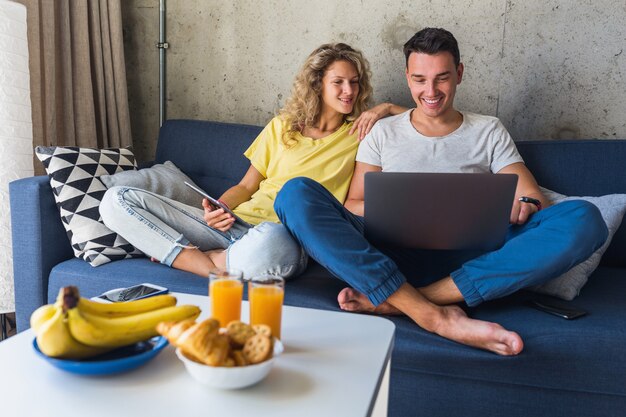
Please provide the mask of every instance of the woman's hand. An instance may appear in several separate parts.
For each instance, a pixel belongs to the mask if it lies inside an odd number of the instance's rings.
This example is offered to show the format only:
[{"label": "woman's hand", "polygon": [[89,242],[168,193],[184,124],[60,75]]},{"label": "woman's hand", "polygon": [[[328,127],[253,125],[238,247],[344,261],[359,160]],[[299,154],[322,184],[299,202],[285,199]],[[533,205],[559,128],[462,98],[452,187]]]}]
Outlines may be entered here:
[{"label": "woman's hand", "polygon": [[231,228],[235,221],[234,217],[228,213],[224,211],[224,209],[215,207],[205,198],[202,202],[204,210],[204,219],[209,227],[224,232],[228,231]]},{"label": "woman's hand", "polygon": [[368,134],[375,123],[380,119],[388,115],[389,115],[391,104],[389,103],[382,103],[362,113],[358,118],[354,120],[352,128],[350,130],[349,134],[352,134],[358,130],[358,140],[362,141],[364,137]]},{"label": "woman's hand", "polygon": [[407,108],[390,103],[382,103],[364,112],[353,122],[353,126],[349,133],[352,134],[358,130],[358,140],[361,142],[370,131],[375,123],[382,118],[387,116],[400,114],[408,110]]}]

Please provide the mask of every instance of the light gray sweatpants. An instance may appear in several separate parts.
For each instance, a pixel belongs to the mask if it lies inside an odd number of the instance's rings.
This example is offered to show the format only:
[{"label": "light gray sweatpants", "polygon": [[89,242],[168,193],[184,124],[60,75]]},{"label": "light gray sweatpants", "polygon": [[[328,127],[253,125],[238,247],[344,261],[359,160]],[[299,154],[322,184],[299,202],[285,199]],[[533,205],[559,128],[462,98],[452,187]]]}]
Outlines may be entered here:
[{"label": "light gray sweatpants", "polygon": [[251,228],[237,222],[225,233],[208,226],[203,218],[204,209],[187,205],[151,192],[133,187],[111,187],[104,195],[99,208],[102,219],[106,226],[118,234],[147,255],[156,258],[163,264],[170,266],[183,248],[196,247],[203,251],[218,249],[227,249],[227,267],[242,270],[245,278],[258,275],[271,274],[288,278],[303,272],[306,267],[308,258],[306,254],[282,224],[265,222]]}]

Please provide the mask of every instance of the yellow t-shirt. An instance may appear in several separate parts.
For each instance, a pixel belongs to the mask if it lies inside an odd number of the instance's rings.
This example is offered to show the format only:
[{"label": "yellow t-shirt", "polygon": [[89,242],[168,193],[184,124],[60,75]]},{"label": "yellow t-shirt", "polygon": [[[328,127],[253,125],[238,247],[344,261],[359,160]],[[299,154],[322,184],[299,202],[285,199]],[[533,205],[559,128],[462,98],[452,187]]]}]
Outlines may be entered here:
[{"label": "yellow t-shirt", "polygon": [[249,200],[236,207],[233,212],[251,224],[258,224],[264,221],[280,222],[272,207],[277,194],[284,184],[290,179],[301,176],[310,178],[320,183],[342,203],[346,197],[353,173],[358,143],[356,134],[350,135],[351,122],[344,123],[337,131],[323,138],[315,139],[296,134],[297,143],[289,148],[282,143],[282,135],[289,125],[279,117],[274,117],[244,153],[251,163],[265,178],[260,184],[258,189]]}]

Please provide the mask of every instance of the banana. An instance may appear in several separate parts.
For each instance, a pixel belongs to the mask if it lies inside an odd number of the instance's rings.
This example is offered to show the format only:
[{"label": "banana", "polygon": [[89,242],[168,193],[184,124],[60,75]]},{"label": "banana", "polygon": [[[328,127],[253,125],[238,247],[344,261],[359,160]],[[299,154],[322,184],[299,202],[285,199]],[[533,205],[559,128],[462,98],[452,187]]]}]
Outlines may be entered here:
[{"label": "banana", "polygon": [[170,295],[163,295],[124,303],[104,304],[81,298],[76,287],[70,286],[61,289],[55,303],[38,308],[31,316],[31,326],[37,337],[37,342],[41,351],[48,356],[62,358],[78,359],[98,355],[114,348],[131,344],[148,339],[156,335],[156,324],[162,321],[173,320],[195,319],[200,313],[200,309],[194,305],[176,306],[176,298]]},{"label": "banana", "polygon": [[53,305],[51,305],[54,310],[54,315],[38,327],[37,343],[41,352],[48,356],[57,358],[70,359],[78,359],[95,356],[111,349],[106,348],[87,346],[76,341],[71,335],[67,326],[65,314],[62,308],[58,308]]},{"label": "banana", "polygon": [[57,306],[53,304],[47,304],[49,305],[44,305],[35,310],[31,315],[30,320],[30,325],[35,335],[39,335],[39,329],[50,319],[54,316],[57,310]]},{"label": "banana", "polygon": [[94,301],[80,297],[78,304],[78,308],[84,313],[106,317],[122,317],[136,314],[176,305],[177,299],[173,296],[168,294],[164,294],[138,300],[108,304]]},{"label": "banana", "polygon": [[114,348],[131,344],[148,339],[157,335],[156,326],[160,321],[178,321],[190,318],[194,319],[200,315],[199,307],[192,305],[184,305],[180,306],[172,306],[124,317],[110,318],[89,314],[71,306],[68,310],[68,320],[70,332],[75,339],[84,344],[90,346]]}]

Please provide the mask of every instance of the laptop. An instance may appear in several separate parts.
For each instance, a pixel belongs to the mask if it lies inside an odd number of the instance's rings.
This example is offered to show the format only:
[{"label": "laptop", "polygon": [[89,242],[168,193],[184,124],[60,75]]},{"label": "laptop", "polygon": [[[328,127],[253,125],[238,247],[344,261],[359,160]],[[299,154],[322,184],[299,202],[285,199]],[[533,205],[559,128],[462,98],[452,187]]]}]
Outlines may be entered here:
[{"label": "laptop", "polygon": [[365,174],[364,199],[365,235],[374,244],[409,248],[447,250],[477,250],[492,251],[503,245],[508,228],[518,177],[512,174],[418,173],[370,172]]}]

